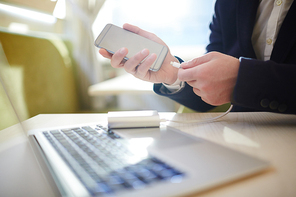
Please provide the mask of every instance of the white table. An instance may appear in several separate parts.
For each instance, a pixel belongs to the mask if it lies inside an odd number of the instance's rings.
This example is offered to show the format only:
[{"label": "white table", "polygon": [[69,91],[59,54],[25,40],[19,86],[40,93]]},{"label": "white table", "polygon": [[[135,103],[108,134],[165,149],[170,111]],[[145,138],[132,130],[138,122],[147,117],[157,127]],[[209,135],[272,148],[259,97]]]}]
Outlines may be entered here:
[{"label": "white table", "polygon": [[[281,196],[285,197],[296,196],[296,115],[284,115],[269,113],[231,113],[217,122],[198,124],[184,124],[168,123],[173,126],[185,132],[217,143],[228,147],[271,162],[272,168],[259,174],[249,177],[200,193],[193,194],[190,196],[217,197],[227,197],[231,196],[240,197],[244,196],[261,197],[265,196],[272,197]],[[52,191],[38,167],[24,135],[17,130],[17,126],[14,126],[0,131],[0,196],[53,196]],[[35,129],[44,127],[61,126],[72,124],[106,122],[106,114],[41,114],[24,122],[28,129]],[[219,114],[209,113],[177,114],[172,113],[160,113],[161,117],[178,120],[199,119],[213,117]]]}]

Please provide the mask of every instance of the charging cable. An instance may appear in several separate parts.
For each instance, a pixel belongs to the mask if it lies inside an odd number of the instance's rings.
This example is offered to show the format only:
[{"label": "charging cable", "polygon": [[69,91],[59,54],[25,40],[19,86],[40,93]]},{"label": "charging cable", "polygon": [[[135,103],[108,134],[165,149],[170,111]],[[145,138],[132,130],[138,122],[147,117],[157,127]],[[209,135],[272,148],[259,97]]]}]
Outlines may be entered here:
[{"label": "charging cable", "polygon": [[233,107],[233,105],[231,105],[227,111],[220,115],[212,118],[208,118],[199,120],[185,120],[181,121],[166,119],[161,119],[161,122],[169,122],[180,123],[184,124],[199,123],[204,123],[213,122],[225,116],[230,112]]},{"label": "charging cable", "polygon": [[[212,118],[197,120],[190,120],[180,121],[165,119],[161,119],[161,122],[167,122],[182,123],[186,124],[193,123],[203,123],[212,122],[217,120],[225,116],[232,110],[233,106],[234,105],[231,105],[228,110],[224,113],[218,116]],[[177,68],[181,68],[181,64],[176,62],[170,62],[171,65]]]}]

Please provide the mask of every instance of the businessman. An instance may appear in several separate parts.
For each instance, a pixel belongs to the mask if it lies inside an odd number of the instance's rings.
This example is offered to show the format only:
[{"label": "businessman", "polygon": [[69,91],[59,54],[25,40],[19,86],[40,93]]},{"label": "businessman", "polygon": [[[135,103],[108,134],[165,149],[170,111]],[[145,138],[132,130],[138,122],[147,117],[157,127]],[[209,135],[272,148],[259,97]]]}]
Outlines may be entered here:
[{"label": "businessman", "polygon": [[[207,48],[207,53],[203,56],[181,64],[181,70],[170,66],[170,61],[183,62],[179,57],[175,57],[169,52],[159,72],[150,71],[149,68],[156,58],[156,54],[149,54],[148,50],[144,49],[124,63],[123,59],[128,52],[126,48],[121,49],[112,55],[102,48],[99,53],[107,58],[111,59],[111,65],[115,68],[122,67],[137,78],[155,83],[154,89],[156,93],[170,98],[192,109],[200,111],[206,111],[216,106],[231,102],[234,106],[232,111],[265,111],[292,114],[296,114],[296,3],[292,0],[216,0],[215,11],[210,27],[211,32]],[[153,34],[126,23],[123,28],[165,45],[163,41]],[[139,65],[144,58],[145,60]]]}]

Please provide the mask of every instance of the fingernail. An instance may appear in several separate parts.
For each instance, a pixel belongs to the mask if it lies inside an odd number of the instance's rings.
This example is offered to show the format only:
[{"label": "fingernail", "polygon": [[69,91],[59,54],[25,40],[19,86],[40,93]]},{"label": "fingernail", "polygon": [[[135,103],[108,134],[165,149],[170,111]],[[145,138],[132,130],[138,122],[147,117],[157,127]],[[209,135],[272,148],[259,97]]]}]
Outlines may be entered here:
[{"label": "fingernail", "polygon": [[121,48],[120,51],[121,54],[126,54],[126,48]]},{"label": "fingernail", "polygon": [[149,55],[149,50],[147,49],[143,49],[141,52],[141,54],[145,56]]}]

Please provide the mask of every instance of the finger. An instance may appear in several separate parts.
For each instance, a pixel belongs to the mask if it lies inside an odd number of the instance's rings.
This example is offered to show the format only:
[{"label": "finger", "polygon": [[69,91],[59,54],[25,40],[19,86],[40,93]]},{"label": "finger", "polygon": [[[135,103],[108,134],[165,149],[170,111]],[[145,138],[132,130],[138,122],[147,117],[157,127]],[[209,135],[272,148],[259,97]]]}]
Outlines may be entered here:
[{"label": "finger", "polygon": [[197,80],[191,80],[193,81],[186,81],[186,83],[192,87],[193,87],[197,88],[195,87],[196,81]]},{"label": "finger", "polygon": [[113,54],[110,53],[106,50],[102,48],[101,49],[100,47],[99,52],[102,56],[106,58],[111,59]]},{"label": "finger", "polygon": [[188,82],[193,81],[199,80],[198,79],[199,73],[198,73],[200,69],[199,70],[196,66],[195,68],[179,69],[178,74],[178,76],[179,80]]},{"label": "finger", "polygon": [[205,97],[204,96],[200,90],[196,88],[193,88],[193,92],[200,97],[201,97],[201,99],[205,102],[209,104],[211,104],[209,100]]},{"label": "finger", "polygon": [[124,58],[128,53],[128,52],[127,48],[123,48],[119,49],[117,52],[116,51],[113,55],[111,59],[111,63],[112,67],[117,68],[122,66],[122,62],[124,62]]},{"label": "finger", "polygon": [[147,57],[137,68],[137,76],[140,78],[144,78],[148,73],[151,66],[157,58],[157,55],[154,53],[153,53]]},{"label": "finger", "polygon": [[202,93],[202,92],[198,87],[196,84],[196,81],[194,80],[192,81],[187,81],[186,83],[192,87],[193,88],[193,92],[197,95],[201,97]]},{"label": "finger", "polygon": [[149,50],[147,49],[143,49],[143,50],[137,53],[137,54],[130,58],[129,59],[125,64],[125,70],[129,73],[134,74],[132,75],[136,74],[137,67],[149,54]]},{"label": "finger", "polygon": [[208,62],[212,60],[214,56],[214,53],[210,53],[206,54],[200,57],[196,58],[195,58],[187,62],[183,62],[181,65],[182,68],[185,69],[192,68],[197,66]]},{"label": "finger", "polygon": [[193,88],[193,91],[196,95],[201,96],[201,91],[199,89],[195,88]]},{"label": "finger", "polygon": [[123,26],[123,28],[127,30],[142,36],[153,40],[155,35],[154,34],[144,30],[136,26],[126,23]]},{"label": "finger", "polygon": [[202,92],[202,91],[198,85],[199,83],[198,84],[196,80],[192,80],[194,81],[187,81],[186,83],[192,87],[195,94],[198,94],[196,95],[201,96]]}]

